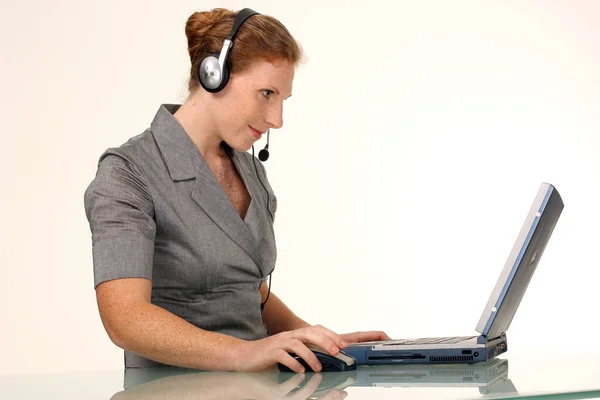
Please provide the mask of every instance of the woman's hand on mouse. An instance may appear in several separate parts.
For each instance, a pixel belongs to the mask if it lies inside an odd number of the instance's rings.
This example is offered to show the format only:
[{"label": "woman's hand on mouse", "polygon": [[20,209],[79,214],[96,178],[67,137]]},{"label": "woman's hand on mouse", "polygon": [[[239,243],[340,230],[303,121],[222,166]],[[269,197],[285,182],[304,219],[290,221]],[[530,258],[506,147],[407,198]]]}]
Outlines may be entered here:
[{"label": "woman's hand on mouse", "polygon": [[382,331],[362,331],[360,332],[356,332],[338,335],[346,342],[349,343],[357,343],[371,341],[388,340],[392,340],[389,336]]},{"label": "woman's hand on mouse", "polygon": [[321,347],[334,356],[338,354],[339,350],[345,348],[347,343],[340,335],[320,325],[315,325],[281,333],[259,340],[242,342],[234,349],[235,365],[235,371],[258,371],[266,369],[278,363],[284,364],[292,370],[298,373],[304,372],[304,367],[289,354],[294,353],[304,359],[311,368],[317,372],[321,370],[321,365],[312,351],[305,345],[309,342]]}]

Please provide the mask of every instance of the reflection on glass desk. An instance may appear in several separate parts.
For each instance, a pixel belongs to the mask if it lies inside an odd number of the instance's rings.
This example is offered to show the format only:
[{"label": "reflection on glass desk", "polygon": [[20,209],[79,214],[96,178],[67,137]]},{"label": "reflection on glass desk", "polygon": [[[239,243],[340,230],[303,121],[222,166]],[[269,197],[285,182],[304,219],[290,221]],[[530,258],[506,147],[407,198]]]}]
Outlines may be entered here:
[{"label": "reflection on glass desk", "polygon": [[251,373],[217,372],[169,368],[133,369],[101,373],[88,372],[48,375],[0,376],[0,398],[15,399],[41,398],[48,399],[111,399],[115,400],[138,399],[142,400],[161,399],[338,399],[345,397],[351,399],[486,399],[513,398],[582,399],[600,398],[600,367],[593,357],[556,357],[552,363],[549,356],[542,358],[531,357],[495,359],[484,363],[473,364],[378,366],[361,366],[355,371],[331,373],[308,373],[304,374],[282,373],[275,369],[263,372]]},{"label": "reflection on glass desk", "polygon": [[222,380],[229,387],[238,380],[244,383],[243,387],[260,386],[263,382],[271,389],[282,386],[283,395],[311,391],[305,398],[318,398],[333,390],[340,391],[352,386],[359,387],[477,387],[482,394],[497,393],[517,394],[516,390],[508,378],[508,360],[498,359],[487,362],[473,365],[430,365],[380,366],[362,366],[358,370],[334,373],[305,373],[305,378],[300,381],[301,376],[294,373],[275,372],[255,374],[240,374],[217,372],[203,372],[166,368],[129,370],[125,371],[125,390],[121,393],[139,393],[160,384],[162,390],[166,385],[180,388],[190,383],[195,386],[206,384],[212,388],[214,384]]},{"label": "reflection on glass desk", "polygon": [[[381,387],[385,388],[400,387],[477,387],[481,394],[497,394],[518,396],[516,389],[508,377],[508,360],[502,359],[498,359],[475,365],[416,365],[394,366],[362,366],[358,370],[332,374],[325,374],[316,390],[309,398],[313,399],[320,398],[335,390],[341,390],[351,387]],[[294,374],[288,373],[280,373],[278,382],[283,383],[292,378]]]}]

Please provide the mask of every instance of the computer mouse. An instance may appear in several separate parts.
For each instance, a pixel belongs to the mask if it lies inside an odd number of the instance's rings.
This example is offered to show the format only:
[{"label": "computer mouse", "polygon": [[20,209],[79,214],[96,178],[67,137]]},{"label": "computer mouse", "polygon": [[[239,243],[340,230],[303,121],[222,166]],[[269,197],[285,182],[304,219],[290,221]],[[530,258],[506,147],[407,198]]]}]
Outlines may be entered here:
[{"label": "computer mouse", "polygon": [[[323,349],[315,345],[307,344],[307,348],[311,349],[321,364],[322,368],[321,372],[329,372],[350,371],[358,369],[356,359],[340,350],[336,356],[332,356]],[[305,369],[305,371],[313,371],[312,367],[309,366],[303,358],[294,353],[289,354],[300,363]],[[283,372],[294,372],[286,366],[284,364],[278,363],[279,370]]]}]

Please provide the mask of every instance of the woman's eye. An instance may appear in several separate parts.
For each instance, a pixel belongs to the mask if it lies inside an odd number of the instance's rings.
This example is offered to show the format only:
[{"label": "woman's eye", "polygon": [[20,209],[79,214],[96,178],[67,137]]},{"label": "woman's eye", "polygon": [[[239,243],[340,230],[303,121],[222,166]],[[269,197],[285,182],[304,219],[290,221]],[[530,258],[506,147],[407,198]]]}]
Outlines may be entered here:
[{"label": "woman's eye", "polygon": [[263,95],[268,99],[273,92],[274,91],[268,90],[263,90]]}]

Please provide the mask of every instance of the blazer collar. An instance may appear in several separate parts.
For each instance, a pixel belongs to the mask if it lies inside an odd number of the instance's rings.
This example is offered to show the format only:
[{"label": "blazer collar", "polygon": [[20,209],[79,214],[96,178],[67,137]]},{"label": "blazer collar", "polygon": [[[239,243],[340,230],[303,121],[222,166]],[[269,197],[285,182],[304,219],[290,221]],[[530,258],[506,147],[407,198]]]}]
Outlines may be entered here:
[{"label": "blazer collar", "polygon": [[197,176],[197,172],[205,163],[203,158],[192,141],[179,122],[173,115],[178,110],[181,105],[177,104],[162,104],[156,114],[151,124],[151,129],[160,151],[165,162],[171,178],[176,181],[194,178]]}]

